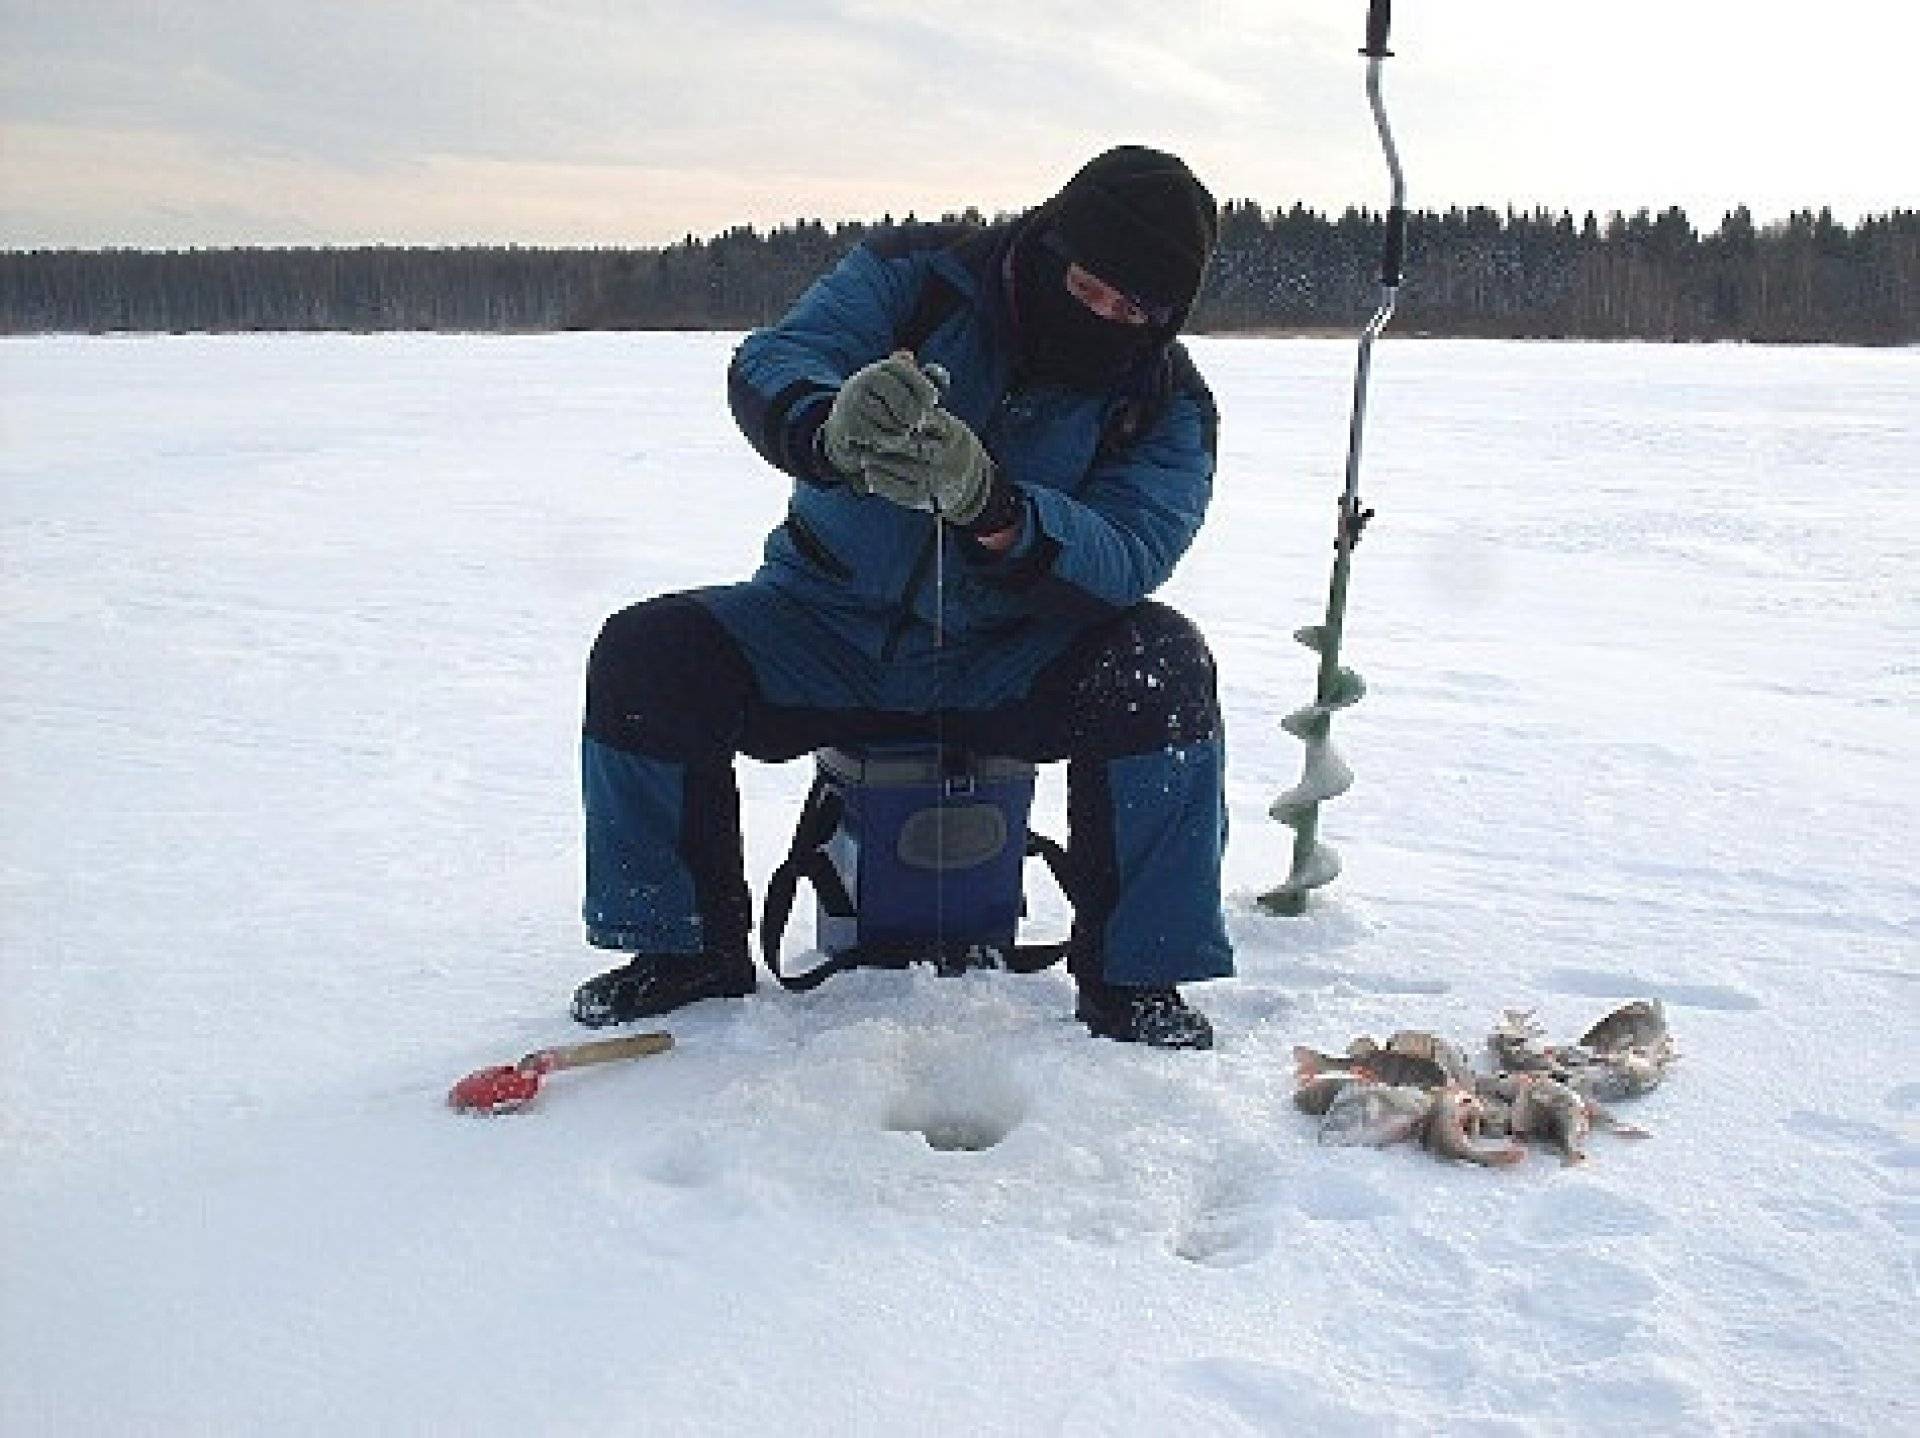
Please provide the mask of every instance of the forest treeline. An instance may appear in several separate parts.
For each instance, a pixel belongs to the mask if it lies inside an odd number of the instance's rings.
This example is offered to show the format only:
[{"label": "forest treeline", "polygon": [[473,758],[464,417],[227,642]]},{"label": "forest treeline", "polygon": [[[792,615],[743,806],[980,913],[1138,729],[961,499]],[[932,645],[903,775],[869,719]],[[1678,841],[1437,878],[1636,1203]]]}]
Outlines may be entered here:
[{"label": "forest treeline", "polygon": [[[876,226],[806,220],[764,232],[746,226],[656,249],[481,247],[272,248],[0,252],[0,332],[83,331],[743,329],[773,321],[810,281]],[[1411,216],[1406,280],[1394,326],[1400,332],[1455,336],[1910,344],[1920,340],[1920,211],[1898,210],[1847,225],[1823,209],[1760,225],[1741,207],[1702,233],[1681,208],[1606,216],[1471,207]],[[1374,307],[1383,216],[1356,208],[1335,218],[1299,205],[1280,210],[1241,200],[1224,208],[1219,246],[1189,329],[1199,331],[1348,329]]]}]

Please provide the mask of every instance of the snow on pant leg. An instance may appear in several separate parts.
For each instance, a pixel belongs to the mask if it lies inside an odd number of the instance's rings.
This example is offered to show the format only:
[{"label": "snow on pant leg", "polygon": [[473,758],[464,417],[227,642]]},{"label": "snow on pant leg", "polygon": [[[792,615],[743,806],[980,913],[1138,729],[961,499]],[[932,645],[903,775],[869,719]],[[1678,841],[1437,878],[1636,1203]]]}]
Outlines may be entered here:
[{"label": "snow on pant leg", "polygon": [[630,607],[606,621],[589,660],[582,757],[587,869],[583,912],[590,944],[628,952],[746,954],[752,911],[741,850],[739,802],[732,766],[754,689],[753,675],[730,636],[691,595],[668,595]]},{"label": "snow on pant leg", "polygon": [[1028,699],[1041,726],[1061,736],[1068,763],[1068,802],[1075,913],[1070,965],[1075,973],[1121,984],[1158,986],[1229,976],[1233,960],[1221,907],[1221,870],[1226,824],[1222,730],[1213,659],[1200,632],[1174,609],[1148,601],[1088,632],[1042,671]]}]

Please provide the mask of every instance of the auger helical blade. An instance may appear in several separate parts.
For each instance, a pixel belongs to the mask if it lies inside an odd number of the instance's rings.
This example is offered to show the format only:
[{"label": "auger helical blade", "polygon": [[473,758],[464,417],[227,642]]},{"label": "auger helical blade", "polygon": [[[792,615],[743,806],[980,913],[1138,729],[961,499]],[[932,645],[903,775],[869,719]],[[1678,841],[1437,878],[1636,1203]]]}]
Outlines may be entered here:
[{"label": "auger helical blade", "polygon": [[[1337,851],[1316,836],[1319,805],[1346,792],[1352,785],[1354,773],[1332,744],[1330,737],[1332,714],[1359,701],[1366,689],[1358,672],[1337,664],[1329,666],[1326,697],[1287,714],[1281,726],[1304,742],[1305,753],[1301,780],[1274,800],[1269,809],[1270,816],[1296,830],[1293,863],[1288,877],[1278,886],[1258,896],[1261,907],[1271,913],[1293,917],[1303,912],[1308,892],[1332,882],[1342,868]],[[1310,625],[1295,636],[1327,658],[1324,627]]]},{"label": "auger helical blade", "polygon": [[1295,786],[1278,796],[1268,808],[1272,818],[1297,827],[1296,821],[1320,803],[1345,793],[1353,784],[1353,772],[1329,741],[1309,740],[1302,778]]},{"label": "auger helical blade", "polygon": [[1332,714],[1358,702],[1365,694],[1365,682],[1356,670],[1325,661],[1337,657],[1329,653],[1326,627],[1317,625],[1304,627],[1295,632],[1296,641],[1322,655],[1323,667],[1329,671],[1322,687],[1324,692],[1315,702],[1289,713],[1281,722],[1282,728],[1305,743],[1324,738],[1329,731]]},{"label": "auger helical blade", "polygon": [[1296,640],[1321,656],[1326,674],[1324,697],[1289,714],[1282,721],[1282,728],[1306,744],[1305,764],[1300,782],[1273,801],[1269,816],[1298,828],[1298,821],[1322,801],[1339,796],[1351,787],[1354,773],[1330,743],[1331,715],[1359,701],[1366,689],[1358,672],[1330,661],[1332,644],[1327,626],[1306,626],[1294,632]]},{"label": "auger helical blade", "polygon": [[1301,823],[1290,817],[1284,821],[1296,828],[1295,854],[1289,874],[1282,883],[1258,896],[1257,902],[1263,911],[1277,916],[1296,917],[1304,913],[1309,892],[1332,882],[1341,873],[1341,859],[1332,846],[1312,837],[1306,825],[1317,818],[1317,805],[1298,817]]}]

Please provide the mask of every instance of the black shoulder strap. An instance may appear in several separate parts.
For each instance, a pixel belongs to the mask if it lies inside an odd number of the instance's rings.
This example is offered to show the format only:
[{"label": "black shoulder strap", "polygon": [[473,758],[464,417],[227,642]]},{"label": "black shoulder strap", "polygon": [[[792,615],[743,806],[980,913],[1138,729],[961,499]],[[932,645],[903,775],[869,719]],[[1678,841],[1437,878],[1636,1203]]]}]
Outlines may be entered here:
[{"label": "black shoulder strap", "polygon": [[1158,421],[1171,402],[1178,383],[1176,368],[1185,351],[1176,358],[1173,345],[1140,377],[1107,416],[1101,431],[1095,453],[1095,463],[1108,459],[1124,450]]},{"label": "black shoulder strap", "polygon": [[935,269],[930,269],[923,282],[915,307],[895,334],[895,347],[917,353],[930,337],[958,308],[963,297],[952,281]]},{"label": "black shoulder strap", "polygon": [[788,856],[770,876],[764,902],[761,930],[762,959],[770,974],[788,990],[803,991],[813,988],[836,971],[852,966],[835,959],[805,974],[790,976],[781,971],[780,946],[802,878],[811,883],[830,914],[851,918],[855,907],[824,849],[840,822],[843,805],[840,795],[817,776],[805,801]]},{"label": "black shoulder strap", "polygon": [[[1070,948],[1067,940],[1043,944],[1016,944],[1005,957],[1005,967],[1011,972],[1032,973],[1041,971],[1064,958]],[[1071,905],[1075,893],[1070,883],[1068,857],[1064,848],[1056,841],[1029,831],[1025,852],[1027,857],[1041,857]]]}]

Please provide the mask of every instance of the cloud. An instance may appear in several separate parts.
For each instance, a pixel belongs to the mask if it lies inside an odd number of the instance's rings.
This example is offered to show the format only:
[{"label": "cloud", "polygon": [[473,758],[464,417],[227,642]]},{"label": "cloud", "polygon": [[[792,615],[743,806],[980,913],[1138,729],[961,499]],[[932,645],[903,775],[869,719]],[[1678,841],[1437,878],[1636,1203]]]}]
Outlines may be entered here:
[{"label": "cloud", "polygon": [[[161,233],[210,243],[405,235],[419,239],[650,242],[746,220],[1022,207],[1043,197],[1093,152],[1122,139],[1159,144],[1185,155],[1219,195],[1336,207],[1384,200],[1384,175],[1361,91],[1360,0],[789,0],[0,0],[0,243],[152,243]],[[1616,0],[1610,7],[1543,7],[1534,0],[1477,0],[1471,5],[1400,6],[1387,91],[1416,204],[1529,201],[1598,206],[1832,203],[1844,210],[1913,201],[1896,188],[1903,50],[1918,28],[1905,7],[1870,24],[1871,0],[1829,0],[1816,27],[1754,17],[1731,30],[1670,0]]]},{"label": "cloud", "polygon": [[[637,4],[384,0],[380,3],[101,3],[6,7],[0,72],[13,180],[2,239],[49,233],[56,207],[94,200],[69,232],[129,243],[153,234],[155,175],[166,174],[176,229],[198,196],[211,225],[232,223],[233,174],[273,174],[279,219],[261,203],[241,239],[305,234],[309,212],[297,179],[330,198],[342,239],[365,233],[408,173],[447,176],[488,164],[496,184],[532,185],[532,194],[500,189],[495,231],[553,211],[547,177],[576,174],[623,196],[646,190],[663,203],[637,207],[582,197],[568,213],[648,215],[642,236],[620,227],[596,236],[607,241],[670,237],[715,215],[720,200],[750,202],[728,218],[761,219],[775,199],[792,215],[961,208],[1015,209],[1039,200],[1093,152],[1121,138],[1169,144],[1230,174],[1231,137],[1263,93],[1250,69],[1219,63],[1231,48],[1221,27],[1181,22],[1249,9],[1239,5],[925,3],[910,7],[853,0],[798,6],[735,0],[658,0]],[[166,162],[129,166],[91,144],[163,154]],[[57,176],[54,154],[80,163],[81,180]],[[524,239],[576,237],[583,219]],[[114,193],[128,197],[123,224],[112,224]],[[677,223],[665,218],[666,200],[688,202]],[[420,213],[476,212],[436,202]],[[715,202],[693,204],[704,184]]]},{"label": "cloud", "polygon": [[804,176],[783,184],[724,168],[676,168],[435,156],[348,168],[263,152],[236,155],[188,137],[145,132],[28,127],[11,132],[0,152],[0,192],[19,199],[8,206],[9,243],[25,249],[115,244],[182,249],[239,242],[277,244],[524,242],[531,236],[552,244],[659,243],[748,221],[769,226],[807,214],[878,214],[871,192],[826,177]]}]

